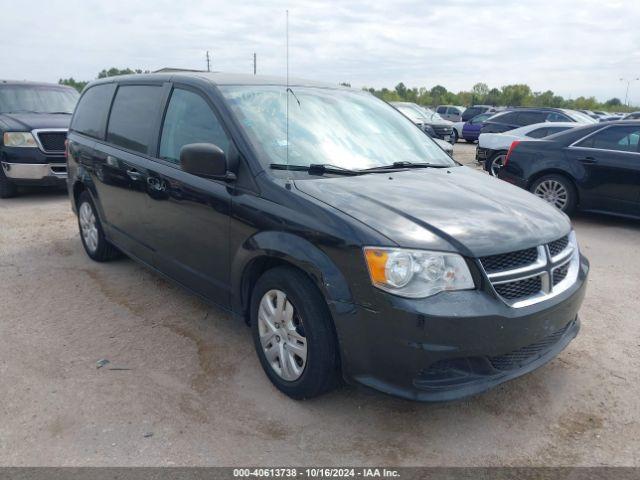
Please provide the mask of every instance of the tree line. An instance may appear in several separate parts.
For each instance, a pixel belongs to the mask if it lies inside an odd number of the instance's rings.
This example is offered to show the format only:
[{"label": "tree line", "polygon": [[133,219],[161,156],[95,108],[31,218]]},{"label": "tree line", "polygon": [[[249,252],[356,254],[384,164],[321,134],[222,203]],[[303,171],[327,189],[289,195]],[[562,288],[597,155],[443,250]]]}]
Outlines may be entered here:
[{"label": "tree line", "polygon": [[[566,99],[550,90],[542,92],[533,92],[527,84],[515,84],[503,86],[499,89],[494,87],[490,88],[486,83],[476,83],[470,91],[451,92],[441,85],[437,85],[429,89],[425,87],[419,87],[408,88],[401,82],[393,89],[383,88],[379,90],[372,88],[362,88],[386,101],[402,101],[413,102],[423,106],[434,107],[438,105],[454,105],[467,106],[477,104],[483,104],[497,106],[522,106],[545,107],[614,111],[632,111],[638,107],[624,106],[619,98],[612,98],[603,103],[599,102],[594,96],[588,97],[581,96],[575,99]],[[120,75],[149,73],[148,70],[126,68],[122,69],[111,67],[98,73],[97,79]],[[64,79],[59,79],[59,84],[67,85],[81,91],[90,81],[78,81],[71,77]],[[350,86],[347,82],[340,85]]]},{"label": "tree line", "polygon": [[638,107],[624,106],[619,98],[612,98],[602,103],[592,96],[588,97],[581,96],[574,99],[566,99],[550,90],[542,92],[534,92],[527,84],[516,84],[506,85],[499,88],[490,88],[486,83],[476,83],[470,91],[451,92],[441,85],[437,85],[429,89],[425,87],[408,88],[401,82],[393,89],[383,88],[379,90],[372,88],[363,88],[385,101],[407,101],[430,107],[434,107],[438,105],[452,105],[467,106],[477,104],[481,104],[497,106],[523,106],[615,111],[631,111]]}]

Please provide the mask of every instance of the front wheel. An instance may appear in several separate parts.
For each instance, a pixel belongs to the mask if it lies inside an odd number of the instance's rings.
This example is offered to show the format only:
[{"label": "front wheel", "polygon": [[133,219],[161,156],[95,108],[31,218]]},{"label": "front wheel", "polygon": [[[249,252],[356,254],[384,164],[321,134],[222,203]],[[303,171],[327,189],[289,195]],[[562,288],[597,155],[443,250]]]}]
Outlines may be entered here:
[{"label": "front wheel", "polygon": [[569,216],[574,212],[577,202],[577,194],[575,188],[569,179],[561,175],[546,175],[535,181],[531,186],[530,191],[536,195],[554,206]]},{"label": "front wheel", "polygon": [[486,169],[491,176],[497,177],[498,174],[501,168],[503,168],[506,157],[507,152],[501,151],[494,154],[487,160],[486,165]]},{"label": "front wheel", "polygon": [[266,374],[274,385],[281,391],[292,398],[299,399],[315,397],[332,389],[338,382],[338,348],[329,312],[325,301],[316,287],[301,271],[288,267],[278,267],[266,272],[258,281],[252,293],[251,302],[251,323],[255,347],[261,364]]},{"label": "front wheel", "polygon": [[459,138],[459,136],[456,129],[453,129],[451,136],[451,142],[452,144],[456,144]]}]

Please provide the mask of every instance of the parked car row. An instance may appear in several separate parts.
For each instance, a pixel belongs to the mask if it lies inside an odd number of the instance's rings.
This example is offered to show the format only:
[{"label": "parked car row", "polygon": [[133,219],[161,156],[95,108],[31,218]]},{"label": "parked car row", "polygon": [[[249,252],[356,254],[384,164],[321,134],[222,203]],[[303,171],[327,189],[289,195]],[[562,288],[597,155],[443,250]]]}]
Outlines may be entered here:
[{"label": "parked car row", "polygon": [[[390,106],[366,92],[302,82],[289,86],[277,79],[252,76],[176,72],[108,78],[87,85],[75,109],[66,139],[67,187],[72,208],[77,214],[81,242],[89,258],[101,262],[125,254],[250,323],[258,360],[273,385],[292,398],[310,398],[334,388],[342,380],[415,400],[448,400],[471,395],[528,372],[550,361],[577,335],[580,324],[577,314],[585,292],[589,263],[580,251],[568,218],[546,202],[522,190],[456,163],[425,132],[437,137],[440,118],[405,104]],[[39,133],[25,123],[3,130],[3,171],[13,174],[24,165],[60,162],[37,162]]]}]

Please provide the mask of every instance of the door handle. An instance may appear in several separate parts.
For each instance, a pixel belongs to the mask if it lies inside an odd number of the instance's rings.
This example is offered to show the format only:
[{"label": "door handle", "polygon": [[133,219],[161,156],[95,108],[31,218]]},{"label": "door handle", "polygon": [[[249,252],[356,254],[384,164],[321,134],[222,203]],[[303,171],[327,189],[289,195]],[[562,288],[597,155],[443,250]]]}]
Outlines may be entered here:
[{"label": "door handle", "polygon": [[588,156],[586,157],[581,157],[577,160],[584,164],[596,164],[597,162],[597,160],[593,157]]},{"label": "door handle", "polygon": [[134,168],[131,168],[126,170],[127,175],[128,175],[132,180],[137,181],[143,178],[143,174]]}]

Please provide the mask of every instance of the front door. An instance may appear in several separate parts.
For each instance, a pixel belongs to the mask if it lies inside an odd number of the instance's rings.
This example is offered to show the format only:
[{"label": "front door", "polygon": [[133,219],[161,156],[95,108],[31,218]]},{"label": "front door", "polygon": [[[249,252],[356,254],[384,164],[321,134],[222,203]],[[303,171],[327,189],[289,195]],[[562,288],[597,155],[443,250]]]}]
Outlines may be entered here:
[{"label": "front door", "polygon": [[223,181],[206,179],[184,172],[180,165],[180,150],[185,144],[200,143],[214,143],[227,153],[231,143],[212,107],[205,97],[193,89],[177,87],[171,93],[161,130],[157,159],[148,166],[147,189],[146,233],[145,240],[154,250],[154,263],[158,269],[189,288],[223,306],[227,306],[229,302],[229,231],[231,196],[231,187]]}]

